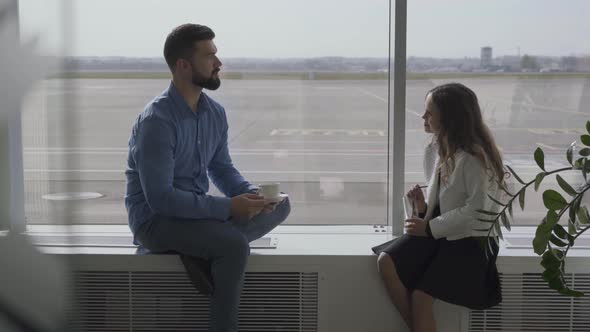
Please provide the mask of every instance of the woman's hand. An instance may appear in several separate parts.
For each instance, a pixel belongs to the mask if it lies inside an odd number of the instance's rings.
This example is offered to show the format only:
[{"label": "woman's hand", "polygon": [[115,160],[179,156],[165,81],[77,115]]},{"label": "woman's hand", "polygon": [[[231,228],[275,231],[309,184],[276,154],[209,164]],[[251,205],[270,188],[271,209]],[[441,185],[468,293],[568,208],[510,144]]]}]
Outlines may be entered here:
[{"label": "woman's hand", "polygon": [[415,213],[425,213],[426,211],[426,204],[424,196],[422,190],[419,185],[414,186],[409,192],[408,190],[407,196],[413,203],[415,209],[416,209]]},{"label": "woman's hand", "polygon": [[409,218],[411,219],[406,219],[405,222],[404,226],[406,234],[412,235],[415,236],[421,236],[426,237],[427,235],[426,230],[427,222],[422,219],[418,218]]}]

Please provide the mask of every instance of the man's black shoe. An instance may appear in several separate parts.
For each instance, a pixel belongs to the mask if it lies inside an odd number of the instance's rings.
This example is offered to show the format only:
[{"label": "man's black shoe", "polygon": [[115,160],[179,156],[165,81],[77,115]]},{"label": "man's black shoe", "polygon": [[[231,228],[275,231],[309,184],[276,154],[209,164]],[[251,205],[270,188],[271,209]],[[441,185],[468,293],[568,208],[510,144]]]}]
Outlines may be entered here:
[{"label": "man's black shoe", "polygon": [[211,266],[209,261],[202,258],[196,257],[181,254],[179,255],[188,275],[191,282],[196,289],[204,295],[209,296],[213,294],[214,288],[211,272]]}]

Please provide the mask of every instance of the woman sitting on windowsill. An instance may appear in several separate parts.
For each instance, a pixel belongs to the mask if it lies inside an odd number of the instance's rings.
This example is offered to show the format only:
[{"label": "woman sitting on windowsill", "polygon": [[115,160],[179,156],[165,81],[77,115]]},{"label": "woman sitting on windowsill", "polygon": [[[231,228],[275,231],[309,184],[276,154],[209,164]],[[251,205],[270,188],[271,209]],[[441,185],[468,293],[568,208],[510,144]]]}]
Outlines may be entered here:
[{"label": "woman sitting on windowsill", "polygon": [[[476,95],[472,90],[461,84],[452,83],[436,87],[428,92],[425,102],[426,108],[423,118],[425,132],[433,134],[433,142],[427,147],[424,162],[426,177],[429,183],[426,201],[419,186],[413,187],[406,196],[413,202],[418,215],[405,220],[405,234],[386,245],[379,246],[373,249],[378,255],[378,269],[393,302],[411,331],[435,331],[433,300],[437,299],[474,309],[487,309],[501,302],[501,291],[498,274],[495,263],[498,252],[496,241],[487,237],[489,224],[476,220],[482,217],[476,210],[496,211],[497,207],[488,195],[497,197],[504,182],[505,173],[500,154],[488,127],[484,124]],[[492,243],[492,253],[488,248],[488,240]]]}]

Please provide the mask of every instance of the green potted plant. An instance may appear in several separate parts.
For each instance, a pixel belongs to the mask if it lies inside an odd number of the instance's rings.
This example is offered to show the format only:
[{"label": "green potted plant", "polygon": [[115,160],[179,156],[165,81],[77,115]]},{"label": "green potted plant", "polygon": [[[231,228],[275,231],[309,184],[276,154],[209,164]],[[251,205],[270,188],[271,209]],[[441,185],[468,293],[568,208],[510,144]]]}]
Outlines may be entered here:
[{"label": "green potted plant", "polygon": [[[566,158],[570,166],[553,170],[546,170],[544,152],[540,147],[534,151],[534,159],[540,170],[533,180],[526,182],[510,167],[506,166],[508,170],[520,185],[520,189],[513,193],[505,189],[507,201],[503,201],[495,197],[489,196],[496,204],[500,205],[499,212],[477,210],[483,217],[478,220],[490,223],[489,232],[495,229],[499,238],[503,239],[500,223],[508,230],[510,230],[510,221],[513,215],[513,204],[517,199],[521,209],[525,210],[525,193],[532,186],[536,192],[545,178],[554,174],[559,186],[568,197],[552,189],[545,190],[542,195],[543,203],[547,210],[545,216],[538,226],[532,243],[535,253],[542,257],[541,264],[544,269],[542,276],[550,288],[555,290],[562,294],[577,297],[585,294],[569,287],[565,279],[567,254],[575,244],[576,239],[590,228],[590,215],[586,206],[582,205],[583,196],[590,188],[588,177],[590,170],[590,120],[586,125],[587,134],[581,135],[580,140],[584,147],[576,152],[576,142],[572,143],[566,151]],[[574,188],[559,174],[568,171],[580,171],[585,182],[578,188]],[[558,222],[567,220],[567,230]]]}]

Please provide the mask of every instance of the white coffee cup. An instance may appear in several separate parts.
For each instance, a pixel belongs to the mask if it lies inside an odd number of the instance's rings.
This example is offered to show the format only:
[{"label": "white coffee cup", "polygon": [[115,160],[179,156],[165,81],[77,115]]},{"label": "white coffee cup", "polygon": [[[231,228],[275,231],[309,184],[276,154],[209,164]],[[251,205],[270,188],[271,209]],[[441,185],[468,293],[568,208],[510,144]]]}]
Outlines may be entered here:
[{"label": "white coffee cup", "polygon": [[264,184],[259,184],[259,195],[263,196],[266,199],[274,199],[278,197],[279,197],[280,191],[279,187],[279,183],[266,183]]}]

